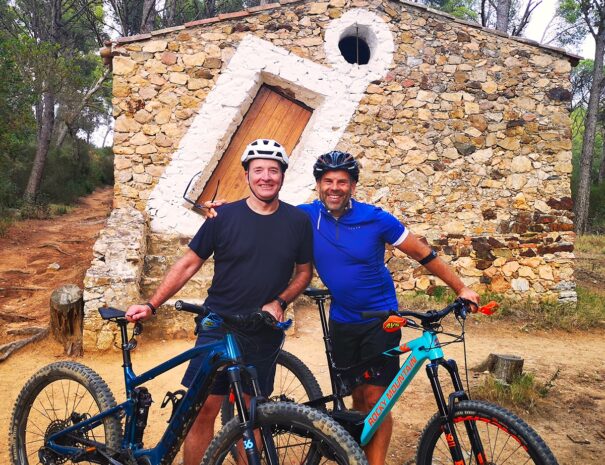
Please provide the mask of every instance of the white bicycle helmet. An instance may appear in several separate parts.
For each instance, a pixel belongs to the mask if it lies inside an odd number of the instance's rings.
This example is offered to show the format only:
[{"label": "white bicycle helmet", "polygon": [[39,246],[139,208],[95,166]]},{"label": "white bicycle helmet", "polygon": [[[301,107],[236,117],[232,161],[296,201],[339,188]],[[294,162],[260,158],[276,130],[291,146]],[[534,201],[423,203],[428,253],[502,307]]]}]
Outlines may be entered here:
[{"label": "white bicycle helmet", "polygon": [[285,148],[280,144],[274,140],[268,139],[258,139],[251,142],[245,149],[242,155],[241,161],[244,168],[246,170],[251,159],[269,159],[278,161],[282,164],[283,172],[287,169],[289,161]]}]

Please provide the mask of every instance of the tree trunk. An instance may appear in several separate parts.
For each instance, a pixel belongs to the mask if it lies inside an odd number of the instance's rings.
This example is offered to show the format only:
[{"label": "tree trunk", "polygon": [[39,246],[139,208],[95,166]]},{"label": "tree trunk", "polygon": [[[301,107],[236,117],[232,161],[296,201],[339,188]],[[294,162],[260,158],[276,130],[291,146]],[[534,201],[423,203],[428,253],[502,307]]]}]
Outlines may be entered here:
[{"label": "tree trunk", "polygon": [[55,121],[55,97],[52,91],[47,91],[43,93],[42,102],[42,108],[40,112],[40,118],[37,137],[37,146],[34,161],[27,185],[24,195],[25,200],[34,200],[38,192],[50,146],[51,138]]},{"label": "tree trunk", "polygon": [[165,5],[165,11],[164,18],[165,26],[171,27],[176,26],[177,6],[177,0],[166,0]]},{"label": "tree trunk", "polygon": [[597,180],[598,184],[602,184],[605,179],[605,126],[601,132],[602,136],[602,151],[599,171],[598,174],[598,178]]},{"label": "tree trunk", "polygon": [[156,0],[144,0],[143,6],[143,10],[142,19],[140,30],[141,33],[146,33],[150,32],[154,29],[154,25],[156,13],[155,6]]},{"label": "tree trunk", "polygon": [[507,33],[510,21],[510,12],[511,0],[498,0],[496,6],[496,30]]},{"label": "tree trunk", "polygon": [[594,67],[589,100],[586,115],[584,136],[580,161],[579,181],[574,204],[575,222],[576,233],[582,235],[587,231],[591,181],[591,170],[593,158],[600,90],[603,77],[603,56],[605,49],[605,27],[601,27],[595,39],[596,45]]},{"label": "tree trunk", "polygon": [[488,371],[497,379],[509,384],[513,382],[515,378],[519,377],[522,373],[523,366],[524,362],[523,358],[513,355],[495,354],[491,353],[486,360],[476,367],[472,368],[473,371],[483,372]]},{"label": "tree trunk", "polygon": [[52,293],[50,301],[50,329],[51,333],[56,340],[64,345],[64,350],[67,355],[72,356],[81,356],[83,353],[82,341],[83,335],[83,299],[82,292],[79,287],[73,284],[68,284],[58,288]]}]

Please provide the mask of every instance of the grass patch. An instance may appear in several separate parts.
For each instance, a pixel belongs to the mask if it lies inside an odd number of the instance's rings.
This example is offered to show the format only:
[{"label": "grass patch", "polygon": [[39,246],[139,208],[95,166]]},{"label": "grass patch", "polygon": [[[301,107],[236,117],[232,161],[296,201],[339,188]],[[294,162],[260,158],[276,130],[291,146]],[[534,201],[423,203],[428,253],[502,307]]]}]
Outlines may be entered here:
[{"label": "grass patch", "polygon": [[[577,329],[585,329],[605,326],[605,291],[600,292],[591,288],[577,286],[578,300],[577,305],[568,303],[546,302],[528,299],[520,300],[509,299],[497,294],[482,294],[480,303],[484,304],[493,300],[499,303],[499,308],[491,318],[513,320],[525,329],[561,329],[569,331]],[[448,291],[436,296],[430,296],[425,293],[419,292],[399,295],[400,308],[421,311],[433,309],[438,311],[456,299],[452,291]]]},{"label": "grass patch", "polygon": [[579,252],[588,253],[592,253],[605,255],[605,235],[585,235],[583,236],[577,236],[575,243],[575,250]]},{"label": "grass patch", "polygon": [[7,233],[10,227],[13,223],[14,221],[12,217],[7,216],[5,217],[0,217],[0,237],[4,237]]},{"label": "grass patch", "polygon": [[46,219],[50,218],[50,205],[46,198],[39,196],[41,197],[31,200],[23,201],[23,202],[19,209],[19,215],[21,219]]},{"label": "grass patch", "polygon": [[472,390],[473,394],[473,398],[489,401],[515,410],[534,411],[540,399],[546,397],[553,385],[554,381],[558,375],[558,371],[545,384],[536,380],[534,375],[530,373],[524,373],[517,377],[509,385],[489,375],[485,376],[482,382]]},{"label": "grass patch", "polygon": [[71,212],[74,208],[73,206],[62,204],[50,204],[49,208],[49,212],[51,216],[61,216]]}]

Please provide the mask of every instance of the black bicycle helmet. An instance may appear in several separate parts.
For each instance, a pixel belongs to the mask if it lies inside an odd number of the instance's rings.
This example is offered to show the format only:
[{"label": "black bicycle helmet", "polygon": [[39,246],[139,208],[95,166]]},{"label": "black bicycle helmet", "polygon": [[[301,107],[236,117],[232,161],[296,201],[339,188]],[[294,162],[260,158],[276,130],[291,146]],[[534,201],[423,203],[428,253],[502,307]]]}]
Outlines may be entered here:
[{"label": "black bicycle helmet", "polygon": [[331,151],[320,156],[315,163],[313,169],[313,173],[316,180],[319,180],[326,172],[338,170],[343,170],[349,173],[352,179],[357,182],[359,178],[359,165],[353,156],[349,153],[338,151]]}]

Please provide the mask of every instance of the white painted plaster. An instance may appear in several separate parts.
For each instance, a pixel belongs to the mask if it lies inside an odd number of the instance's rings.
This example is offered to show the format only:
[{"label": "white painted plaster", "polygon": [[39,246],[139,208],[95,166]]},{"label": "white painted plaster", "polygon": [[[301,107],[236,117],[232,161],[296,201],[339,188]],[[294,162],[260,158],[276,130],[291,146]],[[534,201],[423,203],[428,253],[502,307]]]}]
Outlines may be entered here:
[{"label": "white painted plaster", "polygon": [[[387,26],[378,16],[363,10],[353,10],[331,24],[326,32],[326,51],[330,50],[332,67],[320,65],[251,35],[245,37],[204,102],[149,198],[147,206],[153,232],[157,232],[192,236],[203,222],[203,218],[192,210],[182,197],[187,184],[196,172],[203,171],[188,197],[197,199],[262,84],[278,85],[294,92],[294,97],[314,109],[313,113],[293,153],[294,159],[287,172],[284,186],[280,194],[280,199],[293,204],[303,203],[311,196],[314,185],[312,166],[318,156],[334,148],[342,136],[369,83],[384,76],[392,60],[393,41]],[[338,51],[339,32],[356,23],[366,26],[369,35],[373,35],[369,45],[379,51],[374,52],[367,66],[352,65],[331,55],[335,46]]]}]

